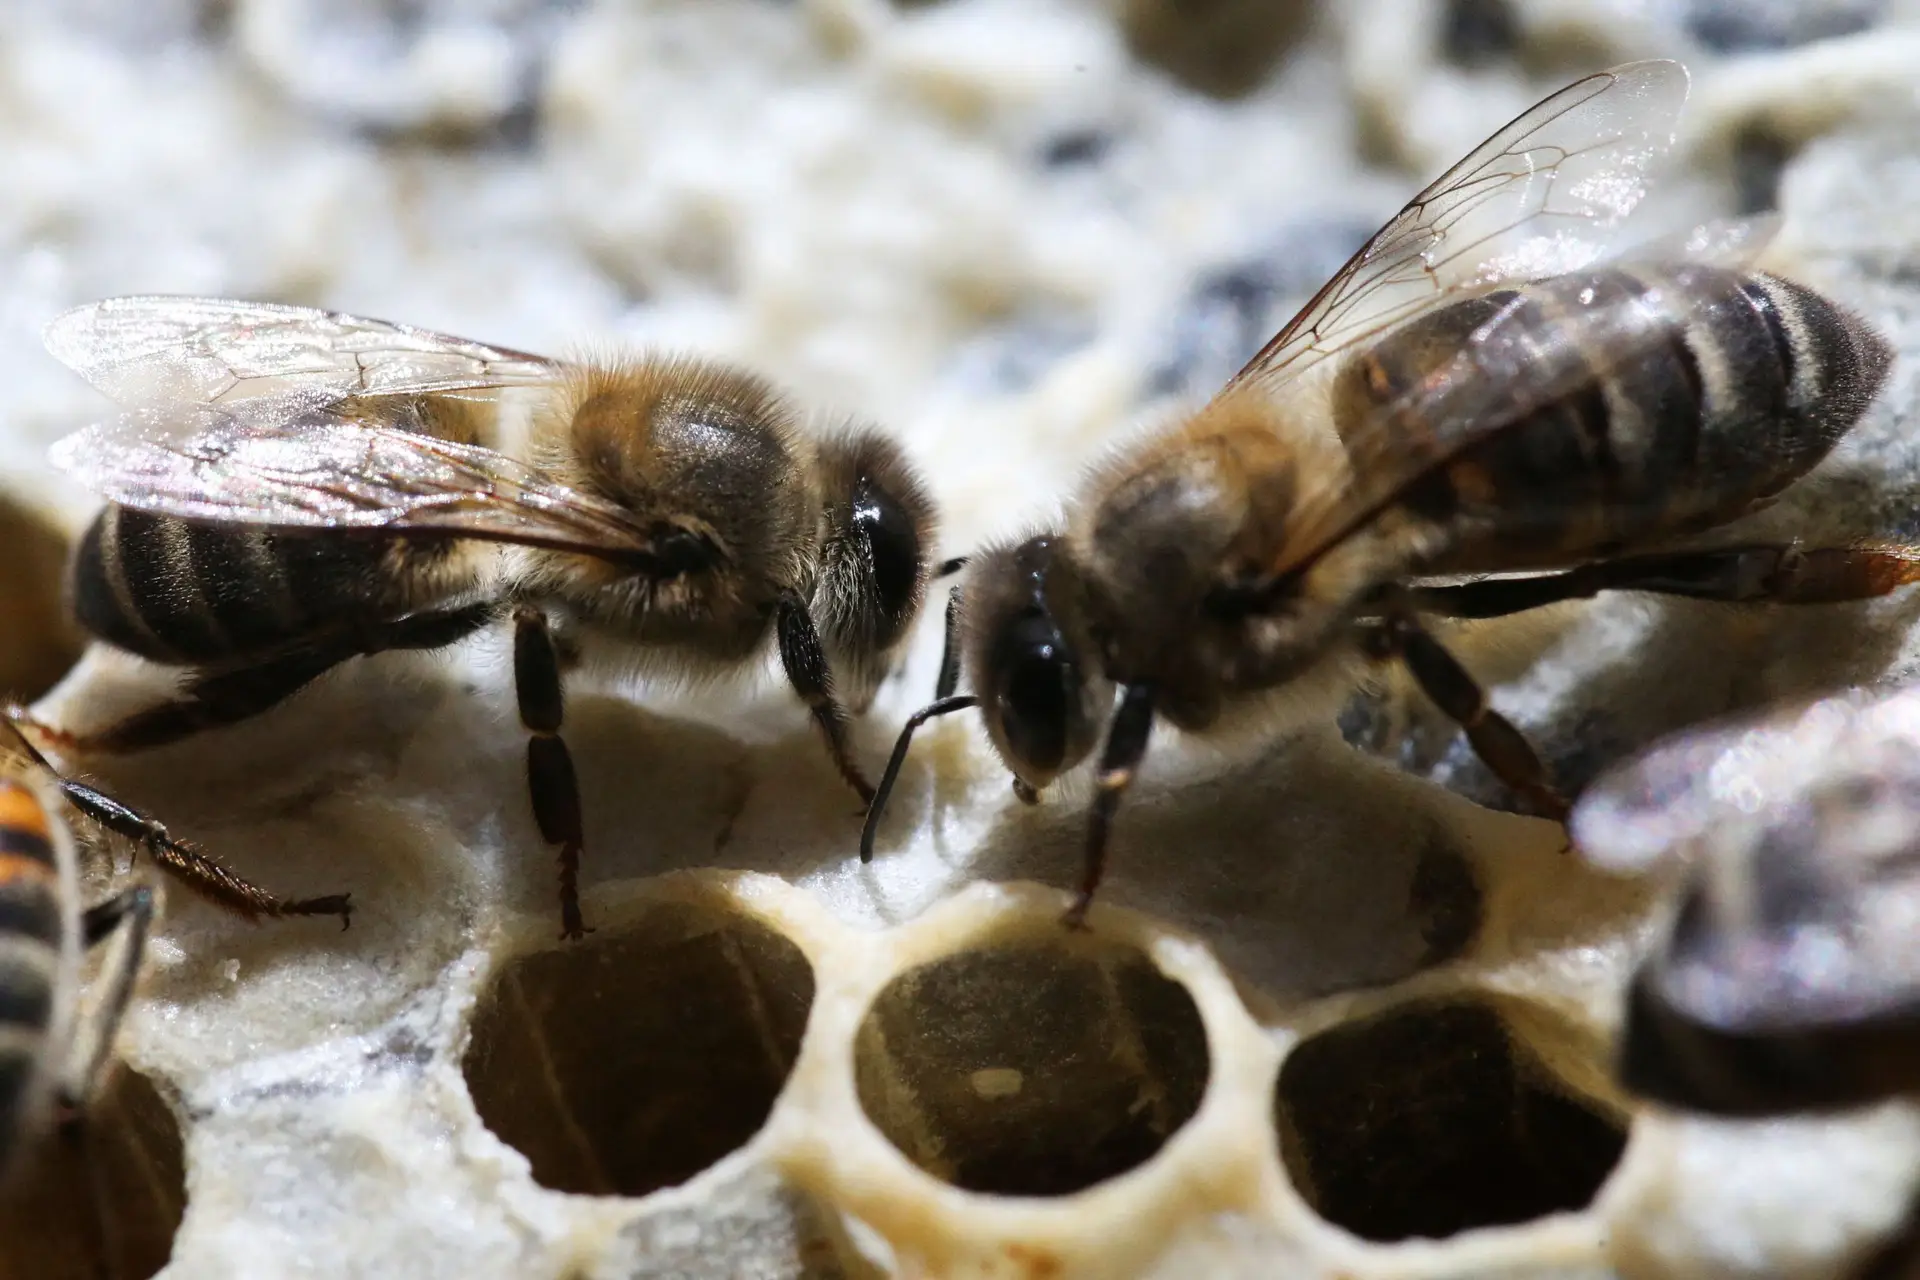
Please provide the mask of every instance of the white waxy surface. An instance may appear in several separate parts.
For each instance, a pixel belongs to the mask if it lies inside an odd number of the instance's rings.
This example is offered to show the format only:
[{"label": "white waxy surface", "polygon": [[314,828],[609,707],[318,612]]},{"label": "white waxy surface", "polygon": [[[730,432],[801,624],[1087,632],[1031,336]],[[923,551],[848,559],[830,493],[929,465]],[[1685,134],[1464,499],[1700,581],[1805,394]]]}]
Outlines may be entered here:
[{"label": "white waxy surface", "polygon": [[[1608,878],[1562,855],[1551,827],[1469,805],[1494,790],[1453,736],[1395,690],[1377,704],[1408,773],[1349,751],[1329,724],[1281,747],[1218,756],[1163,743],[1122,820],[1097,944],[1055,933],[1058,892],[970,881],[1072,883],[1084,786],[1022,810],[974,727],[950,722],[918,742],[872,867],[857,864],[854,806],[770,670],[736,690],[576,689],[567,718],[587,805],[586,912],[621,967],[580,966],[549,1030],[621,1052],[687,1039],[692,1064],[660,1110],[734,1098],[736,1064],[700,1037],[738,1024],[782,1062],[783,1001],[806,1003],[784,936],[812,968],[811,1017],[785,1090],[757,1137],[683,1186],[641,1199],[572,1196],[538,1186],[525,1155],[487,1130],[461,1062],[479,1008],[515,957],[556,954],[553,872],[526,807],[504,636],[486,635],[439,661],[393,656],[350,666],[272,716],[184,747],[88,765],[95,776],[277,891],[355,894],[355,924],[241,925],[173,892],[122,1052],[165,1096],[186,1140],[187,1208],[167,1275],[500,1277],[946,1275],[987,1276],[1828,1276],[1863,1257],[1904,1213],[1920,1163],[1920,1119],[1903,1103],[1826,1121],[1740,1126],[1645,1113],[1593,1209],[1427,1242],[1369,1246],[1315,1214],[1300,1125],[1335,1109],[1311,1090],[1275,1138],[1275,1073],[1309,1038],[1408,1003],[1463,996],[1500,1014],[1531,1071],[1614,1123],[1627,1113],[1605,1070],[1622,980],[1660,912],[1660,878]],[[1257,20],[1212,51],[1261,63],[1258,89],[1231,101],[1192,91],[1129,48],[1127,22],[1187,67],[1208,19],[1166,34],[1156,3],[1022,0],[423,4],[404,21],[376,3],[173,0],[144,7],[27,5],[0,46],[0,473],[80,522],[91,506],[44,467],[45,446],[109,407],[39,349],[38,326],[73,303],[141,291],[228,294],[339,307],[539,352],[657,343],[748,363],[814,404],[886,423],[934,478],[947,554],[1045,519],[1080,467],[1178,397],[1203,397],[1403,199],[1511,115],[1579,71],[1636,56],[1685,56],[1696,80],[1667,206],[1682,219],[1734,211],[1733,138],[1757,118],[1800,147],[1783,174],[1778,258],[1874,319],[1905,355],[1920,350],[1920,155],[1912,147],[1913,5],[1887,3],[1878,29],[1764,52],[1715,53],[1698,11],[1783,7],[1530,0],[1511,6],[1523,43],[1580,55],[1533,79],[1500,52],[1465,70],[1438,48],[1446,5],[1340,4],[1263,61]],[[1690,720],[1838,685],[1901,679],[1914,665],[1911,598],[1837,610],[1745,611],[1621,599],[1469,638],[1462,653],[1571,780]],[[1182,1072],[1159,1072],[1137,1001],[1089,997],[1088,975],[1140,974],[1131,946],[1192,996],[1211,1065],[1200,1110],[1149,1163],[1074,1197],[987,1197],[958,1190],[907,1161],[861,1108],[874,1097],[926,1166],[953,1174],[1004,1107],[1049,1142],[1111,1122],[1093,1080],[1129,1080],[1142,1115],[1170,1106]],[[1855,440],[1759,527],[1829,538],[1912,532],[1914,363],[1904,357]],[[999,939],[1026,940],[1043,959],[897,1011],[903,1022],[861,1031],[871,1003],[900,971]],[[161,675],[98,652],[41,710],[56,721],[97,722],[155,695]],[[936,609],[857,738],[873,767],[935,676]],[[944,1035],[964,1045],[941,1105],[923,1090]],[[535,1100],[518,1114],[564,1147],[576,1138]],[[1364,1049],[1328,1078],[1397,1077]],[[680,1024],[675,1005],[719,992],[732,1003]],[[1045,1163],[1032,1153],[991,1166],[1004,1179]],[[1063,1097],[1088,1111],[1035,1121]]]}]

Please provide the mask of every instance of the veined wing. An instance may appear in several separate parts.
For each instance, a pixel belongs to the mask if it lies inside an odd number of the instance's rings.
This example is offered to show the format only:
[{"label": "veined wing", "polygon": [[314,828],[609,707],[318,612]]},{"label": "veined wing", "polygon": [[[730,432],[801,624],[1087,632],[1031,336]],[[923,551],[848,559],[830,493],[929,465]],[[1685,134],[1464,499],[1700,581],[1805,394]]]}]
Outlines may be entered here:
[{"label": "veined wing", "polygon": [[[1709,223],[1682,236],[1660,238],[1604,265],[1606,269],[1658,268],[1639,275],[1640,293],[1627,298],[1609,290],[1618,284],[1596,267],[1590,287],[1580,288],[1583,273],[1569,273],[1549,304],[1537,293],[1514,291],[1439,364],[1341,430],[1349,470],[1345,483],[1305,491],[1294,512],[1285,563],[1270,566],[1278,574],[1312,561],[1401,497],[1409,487],[1464,452],[1528,420],[1531,415],[1639,361],[1694,319],[1710,325],[1715,308],[1752,305],[1742,296],[1689,285],[1691,272],[1745,268],[1768,245],[1780,222],[1774,214]],[[1540,306],[1552,305],[1551,323],[1541,323]]]},{"label": "veined wing", "polygon": [[62,314],[47,325],[43,336],[49,351],[110,397],[129,408],[212,406],[237,409],[244,404],[249,421],[266,428],[349,397],[415,395],[537,384],[551,377],[555,363],[544,357],[404,325],[321,309],[225,299],[165,296],[129,296],[89,303]]},{"label": "veined wing", "polygon": [[1688,87],[1688,74],[1678,61],[1656,60],[1625,64],[1581,79],[1545,99],[1497,132],[1420,193],[1370,239],[1227,385],[1256,380],[1271,389],[1293,380],[1334,354],[1375,336],[1453,291],[1481,289],[1504,279],[1543,277],[1587,265],[1610,252],[1620,225],[1645,194],[1647,169],[1669,148]]},{"label": "veined wing", "polygon": [[[617,561],[644,560],[651,541],[621,506],[554,482],[534,468],[493,450],[387,426],[344,421],[317,413],[269,430],[218,407],[139,411],[118,423],[84,429],[56,443],[51,454],[54,464],[112,502],[149,512],[191,519],[295,528],[425,532],[567,550]],[[143,414],[152,418],[150,430],[138,431]]]}]

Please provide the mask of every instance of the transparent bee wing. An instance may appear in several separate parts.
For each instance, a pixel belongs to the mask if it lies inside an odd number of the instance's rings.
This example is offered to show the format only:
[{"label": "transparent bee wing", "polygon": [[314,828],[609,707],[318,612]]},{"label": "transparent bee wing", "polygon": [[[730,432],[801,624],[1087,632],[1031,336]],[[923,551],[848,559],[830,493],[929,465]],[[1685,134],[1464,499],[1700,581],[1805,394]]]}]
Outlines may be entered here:
[{"label": "transparent bee wing", "polygon": [[1346,348],[1368,340],[1455,290],[1477,290],[1507,279],[1536,278],[1586,266],[1611,250],[1618,228],[1645,194],[1647,169],[1670,147],[1688,88],[1688,73],[1677,61],[1655,60],[1625,64],[1584,78],[1548,97],[1504,127],[1430,185],[1375,234],[1227,386],[1254,380],[1276,389]]},{"label": "transparent bee wing", "polygon": [[135,411],[115,423],[86,428],[57,442],[50,454],[55,465],[110,501],[153,513],[192,519],[299,528],[427,532],[568,550],[615,560],[643,557],[650,540],[621,507],[553,482],[531,467],[496,451],[388,426],[344,421],[315,413],[271,429],[216,406]]},{"label": "transparent bee wing", "polygon": [[248,421],[266,428],[349,397],[424,394],[537,384],[551,377],[554,363],[543,357],[403,325],[320,309],[224,299],[133,295],[86,304],[57,316],[42,333],[49,351],[116,402],[137,410],[161,405],[247,407]]}]

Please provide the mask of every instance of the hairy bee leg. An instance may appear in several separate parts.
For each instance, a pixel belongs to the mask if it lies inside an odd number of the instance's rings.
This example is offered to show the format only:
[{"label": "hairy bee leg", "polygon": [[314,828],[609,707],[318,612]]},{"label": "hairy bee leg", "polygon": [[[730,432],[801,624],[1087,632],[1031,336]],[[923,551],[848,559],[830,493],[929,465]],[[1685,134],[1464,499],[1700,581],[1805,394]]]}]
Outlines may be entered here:
[{"label": "hairy bee leg", "polygon": [[912,714],[904,724],[868,809],[860,843],[860,858],[863,863],[871,863],[878,824],[902,768],[915,732],[929,720],[978,705],[978,699],[970,695],[944,696]]},{"label": "hairy bee leg", "polygon": [[1877,597],[1920,580],[1920,547],[1891,545],[1804,549],[1787,546],[1734,548],[1692,553],[1621,557],[1554,574],[1416,589],[1406,593],[1409,602],[1417,611],[1458,618],[1493,618],[1567,600],[1589,597],[1605,590],[1632,590],[1719,601],[1824,604]]},{"label": "hairy bee leg", "polygon": [[1805,549],[1792,546],[1769,546],[1661,557],[1638,557],[1604,565],[1616,589],[1642,590],[1704,599],[1792,604],[1827,604],[1878,597],[1920,580],[1920,546],[1884,545]]},{"label": "hairy bee leg", "polygon": [[321,915],[339,915],[344,928],[349,925],[352,911],[348,894],[285,901],[239,876],[193,846],[173,838],[163,823],[91,786],[68,778],[52,765],[21,728],[22,723],[38,726],[22,709],[12,705],[0,713],[0,719],[9,725],[20,749],[55,779],[67,804],[101,828],[146,849],[154,862],[202,898],[245,918]]},{"label": "hairy bee leg", "polygon": [[1069,928],[1082,928],[1096,892],[1104,876],[1111,826],[1120,802],[1134,781],[1139,763],[1146,752],[1153,724],[1155,689],[1148,683],[1133,683],[1124,687],[1121,702],[1110,726],[1096,776],[1096,790],[1089,815],[1081,887],[1062,921]]},{"label": "hairy bee leg", "polygon": [[63,747],[79,753],[121,754],[165,746],[204,731],[239,723],[274,707],[353,654],[337,651],[296,653],[252,667],[191,678],[183,697],[136,712],[101,729],[67,735]]},{"label": "hairy bee leg", "polygon": [[526,765],[529,793],[537,825],[546,843],[559,846],[559,885],[564,939],[575,940],[592,931],[584,926],[578,896],[579,864],[584,842],[582,809],[577,776],[570,752],[559,732],[564,719],[564,697],[560,656],[546,613],[536,608],[522,607],[515,611],[514,671],[518,711],[524,727],[529,731]]},{"label": "hairy bee leg", "polygon": [[1362,627],[1362,647],[1377,660],[1401,659],[1434,705],[1463,728],[1474,751],[1502,782],[1531,801],[1541,816],[1564,822],[1570,805],[1551,784],[1545,766],[1520,730],[1488,705],[1484,691],[1465,668],[1411,616],[1398,614]]},{"label": "hairy bee leg", "polygon": [[353,908],[348,894],[285,900],[253,884],[190,844],[175,839],[161,822],[94,788],[55,773],[66,802],[90,821],[146,850],[155,863],[192,892],[215,905],[248,919],[330,915],[340,917],[343,929],[350,925]]},{"label": "hairy bee leg", "polygon": [[451,609],[424,612],[359,629],[351,638],[299,650],[250,667],[194,676],[188,683],[183,697],[140,711],[100,730],[63,736],[63,745],[79,752],[124,753],[167,745],[203,731],[235,724],[271,709],[347,659],[392,650],[434,650],[453,644],[490,622],[499,612],[491,601]]},{"label": "hairy bee leg", "polygon": [[77,1027],[69,1062],[65,1064],[57,1097],[63,1116],[82,1112],[107,1061],[112,1041],[129,1005],[155,910],[154,892],[147,885],[135,885],[87,909],[82,916],[82,944],[90,950],[123,928],[128,941],[102,985],[100,999],[91,1014]]},{"label": "hairy bee leg", "polygon": [[807,704],[826,741],[828,752],[844,780],[857,792],[864,806],[871,806],[876,792],[853,761],[846,735],[847,715],[833,695],[831,674],[816,627],[804,603],[791,596],[780,604],[777,620],[778,645],[783,667],[791,686]]},{"label": "hairy bee leg", "polygon": [[152,890],[137,884],[86,910],[82,917],[82,945],[90,949],[122,929],[127,941],[104,979],[98,1004],[76,1026],[68,1060],[63,1066],[55,1095],[57,1126],[63,1140],[75,1148],[87,1175],[90,1210],[104,1274],[109,1274],[118,1252],[109,1191],[101,1169],[87,1145],[86,1113],[109,1060],[111,1046],[128,1009],[151,927],[155,906]]},{"label": "hairy bee leg", "polygon": [[957,585],[949,594],[944,616],[942,654],[936,682],[935,700],[939,701],[951,697],[956,690],[960,674],[959,623],[961,604],[961,593]]}]

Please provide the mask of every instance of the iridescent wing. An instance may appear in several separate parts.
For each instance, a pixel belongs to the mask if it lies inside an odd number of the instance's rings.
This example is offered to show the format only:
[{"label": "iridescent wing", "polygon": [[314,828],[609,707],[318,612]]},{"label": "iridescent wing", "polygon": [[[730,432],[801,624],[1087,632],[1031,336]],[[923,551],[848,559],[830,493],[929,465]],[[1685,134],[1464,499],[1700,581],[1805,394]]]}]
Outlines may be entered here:
[{"label": "iridescent wing", "polygon": [[[392,427],[312,413],[275,427],[263,427],[250,417],[211,405],[136,411],[118,422],[77,432],[53,446],[53,463],[110,501],[149,512],[185,518],[293,528],[425,532],[573,551],[616,561],[645,561],[651,539],[621,506],[555,483],[534,468],[493,450]],[[145,417],[152,423],[144,435],[130,430]]]},{"label": "iridescent wing", "polygon": [[[43,336],[49,351],[120,405],[148,411],[165,406],[218,406],[242,412],[249,422],[265,428],[350,397],[419,395],[538,384],[551,378],[555,364],[544,357],[403,325],[320,309],[224,299],[164,296],[131,296],[90,303],[62,314],[47,325]],[[151,414],[125,428],[135,435],[150,434],[156,425]]]},{"label": "iridescent wing", "polygon": [[[1620,226],[1645,193],[1647,168],[1669,144],[1688,81],[1679,63],[1639,62],[1591,76],[1553,95],[1501,130],[1422,193],[1372,239],[1220,395],[1273,398],[1329,358],[1373,341],[1442,304],[1493,294],[1502,283],[1572,275],[1602,264],[1746,266],[1767,245],[1778,223],[1771,217],[1724,221],[1620,253]],[[1508,298],[1392,400],[1369,406],[1366,416],[1339,424],[1346,471],[1299,495],[1282,558],[1266,568],[1275,576],[1301,567],[1362,526],[1419,480],[1450,459],[1667,341],[1673,321],[1704,302],[1686,289],[1654,287],[1631,306],[1600,292],[1563,294],[1548,326],[1521,296]]]},{"label": "iridescent wing", "polygon": [[1420,193],[1370,239],[1227,385],[1254,380],[1273,390],[1343,350],[1366,341],[1452,292],[1479,289],[1505,279],[1539,277],[1579,268],[1605,256],[1619,227],[1646,193],[1646,170],[1669,148],[1688,89],[1688,74],[1678,61],[1655,60],[1630,63],[1585,77],[1538,103],[1481,144]]},{"label": "iridescent wing", "polygon": [[1365,415],[1340,427],[1347,472],[1334,483],[1303,491],[1292,514],[1292,534],[1281,571],[1312,560],[1399,499],[1408,488],[1471,447],[1485,442],[1542,410],[1639,361],[1671,339],[1676,327],[1697,319],[1711,327],[1716,308],[1751,305],[1712,287],[1689,288],[1695,268],[1746,268],[1770,242],[1780,222],[1775,214],[1711,223],[1680,236],[1660,238],[1604,264],[1609,268],[1657,267],[1650,286],[1630,303],[1610,295],[1599,271],[1562,273],[1580,286],[1589,275],[1593,286],[1558,290],[1550,323],[1542,324],[1542,296],[1514,294],[1401,394],[1370,406]]}]

